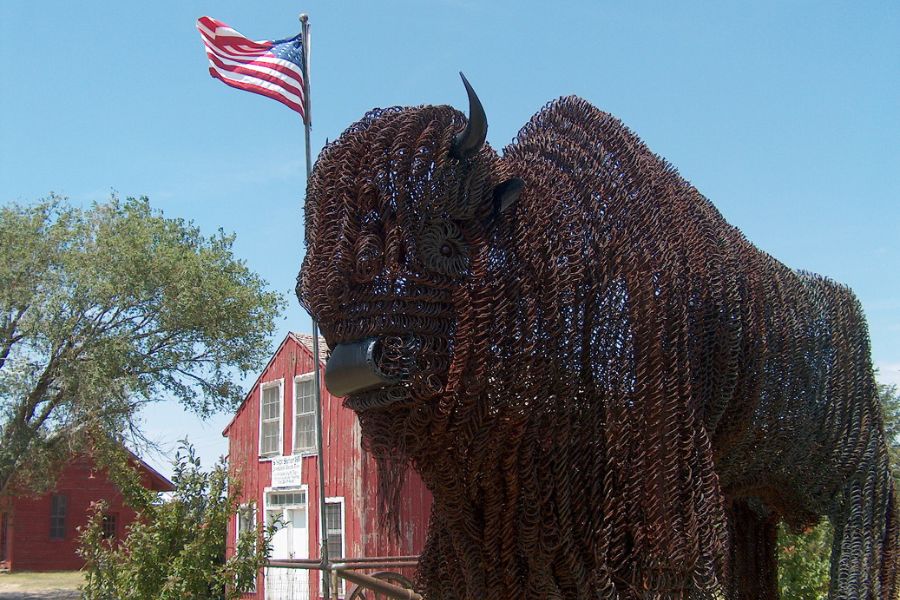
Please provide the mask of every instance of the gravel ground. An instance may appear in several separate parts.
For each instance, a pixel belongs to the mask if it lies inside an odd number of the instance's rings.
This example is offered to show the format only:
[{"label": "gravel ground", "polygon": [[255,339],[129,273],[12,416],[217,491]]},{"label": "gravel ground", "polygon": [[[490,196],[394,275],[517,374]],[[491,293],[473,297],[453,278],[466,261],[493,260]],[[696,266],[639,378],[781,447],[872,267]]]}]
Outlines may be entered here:
[{"label": "gravel ground", "polygon": [[0,600],[76,600],[80,598],[80,593],[77,588],[83,581],[83,574],[77,571],[48,573],[26,572],[4,573],[0,574]]},{"label": "gravel ground", "polygon": [[80,598],[80,592],[76,590],[52,589],[47,590],[31,591],[4,591],[0,590],[0,600],[76,600]]}]

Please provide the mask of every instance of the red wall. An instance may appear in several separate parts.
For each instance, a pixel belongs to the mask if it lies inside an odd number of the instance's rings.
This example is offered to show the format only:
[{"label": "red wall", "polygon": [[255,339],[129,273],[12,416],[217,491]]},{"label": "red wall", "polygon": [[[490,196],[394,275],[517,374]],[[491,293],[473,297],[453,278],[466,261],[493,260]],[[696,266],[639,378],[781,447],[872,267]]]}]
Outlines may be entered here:
[{"label": "red wall", "polygon": [[[345,514],[344,533],[345,554],[349,557],[376,556],[395,556],[419,554],[423,549],[431,505],[431,496],[415,472],[409,470],[402,497],[400,540],[394,542],[378,524],[377,514],[375,462],[361,447],[360,432],[356,414],[342,406],[342,400],[327,393],[323,385],[323,450],[325,458],[325,481],[326,497],[343,497]],[[229,439],[229,463],[232,474],[241,481],[244,502],[255,501],[258,521],[263,519],[264,489],[271,484],[271,462],[259,459],[259,418],[260,384],[284,378],[283,454],[290,454],[293,446],[294,390],[294,377],[312,371],[312,352],[290,334],[280,347],[224,433]],[[303,458],[302,481],[307,487],[307,512],[309,539],[309,558],[319,558],[319,534],[317,456]],[[231,521],[228,534],[229,556],[233,551],[235,521]],[[260,576],[257,591],[261,599],[264,593],[264,581]],[[319,578],[310,576],[311,583]],[[324,368],[319,367],[324,380]]]},{"label": "red wall", "polygon": [[[91,460],[86,457],[79,457],[70,462],[64,469],[58,479],[55,492],[35,497],[19,496],[12,499],[9,513],[8,564],[9,570],[27,571],[75,570],[83,567],[83,562],[77,554],[78,542],[78,528],[87,523],[91,503],[104,498],[109,504],[108,513],[117,515],[116,536],[122,538],[126,528],[135,518],[135,512],[124,505],[121,493],[107,477],[104,471],[95,469]],[[53,493],[65,495],[67,499],[65,526],[65,537],[61,539],[50,539],[51,497]]]}]

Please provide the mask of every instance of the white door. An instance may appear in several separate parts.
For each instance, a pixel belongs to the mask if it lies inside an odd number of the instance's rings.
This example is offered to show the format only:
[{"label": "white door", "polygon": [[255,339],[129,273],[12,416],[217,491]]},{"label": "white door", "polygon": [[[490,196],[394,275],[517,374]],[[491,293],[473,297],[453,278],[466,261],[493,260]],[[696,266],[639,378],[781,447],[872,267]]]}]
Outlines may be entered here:
[{"label": "white door", "polygon": [[[295,559],[308,558],[308,538],[307,511],[305,505],[278,506],[267,502],[267,521],[271,522],[280,517],[279,525],[273,538],[272,560]],[[266,600],[308,600],[310,596],[308,571],[304,569],[286,568],[266,568],[265,591]],[[270,495],[269,500],[277,500]]]}]

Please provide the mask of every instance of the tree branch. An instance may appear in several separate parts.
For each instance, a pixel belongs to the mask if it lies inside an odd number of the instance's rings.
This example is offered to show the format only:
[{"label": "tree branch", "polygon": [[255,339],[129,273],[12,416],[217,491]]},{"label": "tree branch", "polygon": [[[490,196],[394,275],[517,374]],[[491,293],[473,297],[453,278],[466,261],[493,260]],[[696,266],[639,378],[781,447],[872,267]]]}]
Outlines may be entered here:
[{"label": "tree branch", "polygon": [[1,335],[3,342],[0,347],[0,369],[2,369],[14,344],[23,339],[24,334],[14,335],[19,322],[27,309],[27,306],[19,307],[18,313],[5,324]]}]

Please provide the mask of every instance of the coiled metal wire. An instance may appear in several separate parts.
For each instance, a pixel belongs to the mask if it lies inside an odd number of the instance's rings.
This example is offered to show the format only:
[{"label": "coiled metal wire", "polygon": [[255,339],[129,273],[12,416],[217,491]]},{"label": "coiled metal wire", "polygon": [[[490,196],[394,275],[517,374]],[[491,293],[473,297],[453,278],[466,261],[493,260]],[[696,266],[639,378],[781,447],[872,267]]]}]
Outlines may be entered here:
[{"label": "coiled metal wire", "polygon": [[[577,97],[555,101],[536,114],[500,156],[486,144],[474,157],[459,161],[448,154],[453,135],[465,125],[465,116],[448,106],[373,110],[322,151],[309,184],[306,207],[306,255],[297,288],[299,299],[317,319],[330,346],[375,335],[383,341],[383,370],[402,377],[399,385],[350,397],[345,402],[358,413],[366,446],[380,459],[380,484],[386,512],[398,506],[402,471],[412,463],[435,496],[428,541],[420,566],[420,582],[430,599],[594,598],[647,599],[776,599],[775,526],[782,519],[799,528],[830,516],[836,528],[830,598],[892,600],[897,594],[900,532],[864,318],[851,290],[821,276],[791,270],[747,241],[702,195],[616,119]],[[521,197],[502,215],[493,196],[495,186],[515,175],[526,181]]]}]

